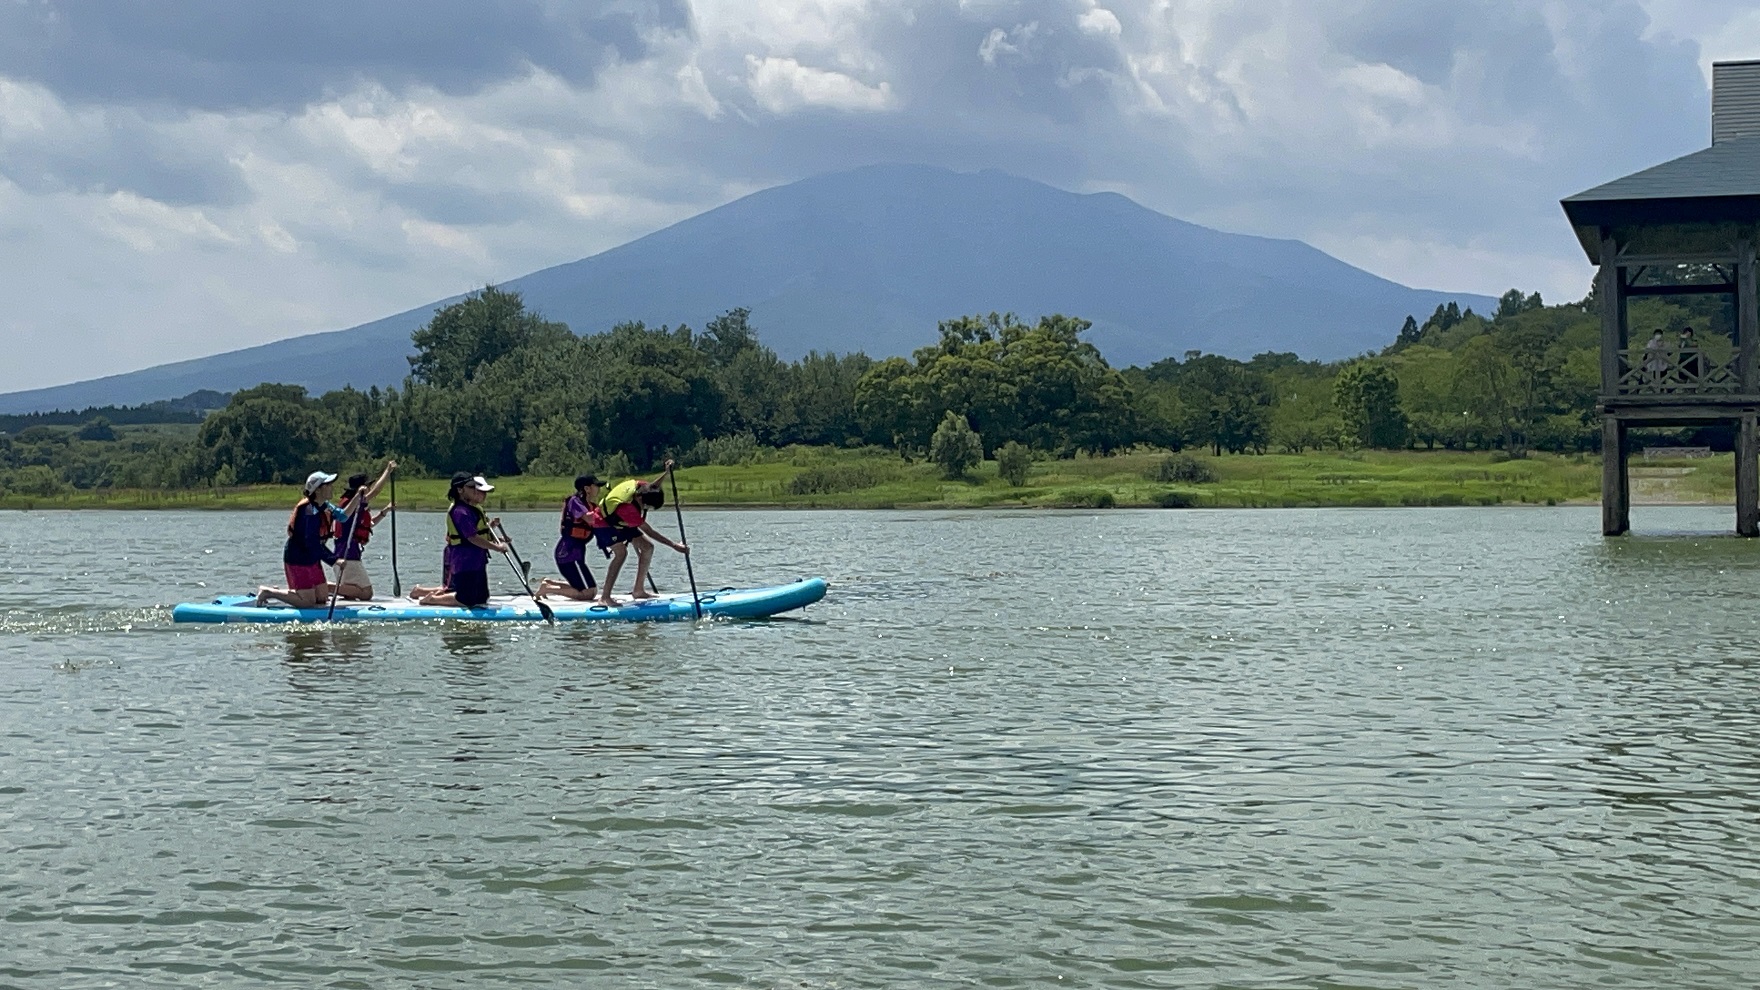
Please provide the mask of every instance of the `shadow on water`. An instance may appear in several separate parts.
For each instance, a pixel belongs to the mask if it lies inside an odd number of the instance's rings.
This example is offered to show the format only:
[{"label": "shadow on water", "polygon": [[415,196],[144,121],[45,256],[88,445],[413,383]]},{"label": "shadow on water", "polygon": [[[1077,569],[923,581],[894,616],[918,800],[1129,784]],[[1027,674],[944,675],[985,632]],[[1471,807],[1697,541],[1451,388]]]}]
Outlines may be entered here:
[{"label": "shadow on water", "polygon": [[482,623],[448,623],[441,629],[441,642],[446,652],[455,657],[469,659],[481,659],[495,651],[495,641],[488,627]]},{"label": "shadow on water", "polygon": [[1611,575],[1624,575],[1653,579],[1659,575],[1685,569],[1708,577],[1719,572],[1760,572],[1760,542],[1727,534],[1677,533],[1673,534],[1646,534],[1596,540],[1586,545],[1587,556],[1592,565]]},{"label": "shadow on water", "polygon": [[372,659],[371,636],[366,630],[334,627],[301,627],[286,630],[285,637],[287,651],[286,662],[291,665],[306,666],[330,663],[350,663]]}]

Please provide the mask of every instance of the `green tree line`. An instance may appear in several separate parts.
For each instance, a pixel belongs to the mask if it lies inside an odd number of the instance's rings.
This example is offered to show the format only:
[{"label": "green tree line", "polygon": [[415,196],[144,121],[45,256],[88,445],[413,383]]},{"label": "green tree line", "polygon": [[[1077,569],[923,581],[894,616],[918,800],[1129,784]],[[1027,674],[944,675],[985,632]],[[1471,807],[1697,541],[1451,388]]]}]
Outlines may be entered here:
[{"label": "green tree line", "polygon": [[[298,386],[267,383],[235,393],[197,424],[123,425],[188,417],[104,409],[70,424],[62,413],[0,437],[0,493],[50,494],[72,488],[218,486],[297,481],[315,466],[347,467],[394,455],[413,474],[461,470],[565,477],[590,466],[604,475],[644,470],[670,455],[686,463],[734,463],[758,450],[792,445],[885,446],[908,458],[944,459],[950,475],[1006,450],[1011,472],[1027,458],[1101,455],[1138,446],[1243,454],[1382,448],[1572,452],[1598,448],[1599,323],[1594,299],[1548,307],[1537,294],[1507,293],[1489,317],[1447,303],[1422,321],[1409,316],[1384,350],[1344,362],[1320,362],[1268,351],[1245,361],[1192,351],[1142,367],[1112,368],[1086,336],[1088,321],[1055,314],[1027,324],[1012,314],[965,316],[941,322],[936,339],[906,359],[812,353],[796,361],[784,361],[762,342],[745,309],[730,310],[698,329],[628,323],[585,337],[526,308],[517,294],[489,287],[443,309],[414,334],[410,373],[400,388],[339,389],[314,397]],[[1693,326],[1714,360],[1730,348],[1733,319],[1726,299],[1684,296],[1633,302],[1632,332]]]}]

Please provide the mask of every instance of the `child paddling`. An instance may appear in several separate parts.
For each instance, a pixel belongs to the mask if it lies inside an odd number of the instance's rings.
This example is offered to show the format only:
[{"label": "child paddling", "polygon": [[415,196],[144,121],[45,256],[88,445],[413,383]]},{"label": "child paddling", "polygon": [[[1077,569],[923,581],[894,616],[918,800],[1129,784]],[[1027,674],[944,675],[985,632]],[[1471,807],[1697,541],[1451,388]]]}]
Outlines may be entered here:
[{"label": "child paddling", "polygon": [[284,574],[288,584],[287,588],[260,587],[256,597],[257,607],[266,607],[272,599],[297,608],[316,608],[328,601],[331,591],[323,566],[337,563],[337,555],[327,544],[334,532],[334,515],[329,500],[337,475],[315,470],[306,479],[303,495],[288,518],[284,551]]},{"label": "child paddling", "polygon": [[586,474],[575,478],[575,493],[565,501],[560,526],[561,534],[554,550],[554,558],[563,580],[547,578],[542,581],[537,592],[539,597],[554,595],[578,601],[592,601],[597,597],[596,582],[586,562],[587,543],[593,538],[593,510],[601,498],[601,483],[593,474]]},{"label": "child paddling", "polygon": [[[645,589],[655,540],[681,553],[689,553],[687,544],[674,541],[654,529],[645,519],[647,510],[664,506],[664,494],[660,483],[631,479],[613,486],[600,502],[594,515],[594,536],[598,546],[610,560],[599,599],[603,605],[613,605],[612,590],[631,545],[635,546],[638,560],[632,599],[642,599],[654,597]],[[668,459],[665,466],[669,471],[674,463]]]},{"label": "child paddling", "polygon": [[415,589],[424,593],[417,598],[424,605],[474,608],[485,604],[489,598],[487,573],[489,553],[507,553],[508,546],[494,537],[493,528],[500,520],[487,518],[481,508],[487,492],[495,490],[482,476],[461,472],[453,476],[448,494],[453,506],[448,513],[445,557],[446,585],[443,589]]},{"label": "child paddling", "polygon": [[372,600],[374,593],[372,581],[362,562],[362,551],[371,538],[373,527],[395,508],[390,505],[375,515],[369,502],[378,495],[397,465],[395,461],[388,461],[381,475],[369,487],[367,474],[362,473],[349,476],[342,498],[342,504],[337,513],[336,546],[340,560],[337,594],[340,598],[361,601]]}]

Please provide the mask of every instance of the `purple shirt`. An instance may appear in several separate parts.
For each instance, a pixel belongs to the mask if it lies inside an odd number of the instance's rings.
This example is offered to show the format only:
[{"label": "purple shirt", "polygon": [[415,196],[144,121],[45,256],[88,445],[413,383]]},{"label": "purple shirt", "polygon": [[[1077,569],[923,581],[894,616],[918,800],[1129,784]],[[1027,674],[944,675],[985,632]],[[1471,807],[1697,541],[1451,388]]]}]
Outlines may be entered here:
[{"label": "purple shirt", "polygon": [[[445,552],[445,566],[449,574],[487,570],[489,553],[487,549],[468,542],[457,546],[447,545]],[[478,521],[483,514],[475,508],[461,502],[452,507],[449,514],[452,526],[462,538],[476,535],[478,531]]]},{"label": "purple shirt", "polygon": [[569,496],[565,504],[560,525],[561,535],[554,550],[554,558],[560,562],[584,561],[587,542],[585,538],[577,538],[571,535],[571,530],[579,519],[581,525],[591,528],[590,519],[586,519],[589,511],[586,503],[577,494]]}]

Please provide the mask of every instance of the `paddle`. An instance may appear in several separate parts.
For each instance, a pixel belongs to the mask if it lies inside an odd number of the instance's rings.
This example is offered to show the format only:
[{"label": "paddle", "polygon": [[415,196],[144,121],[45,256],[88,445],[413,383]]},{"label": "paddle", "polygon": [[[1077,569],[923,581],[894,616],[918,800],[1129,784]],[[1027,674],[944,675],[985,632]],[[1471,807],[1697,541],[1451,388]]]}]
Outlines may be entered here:
[{"label": "paddle", "polygon": [[[671,483],[675,514],[680,534],[679,541],[688,547],[690,541],[686,537],[673,462],[669,460],[666,466],[666,474]],[[695,617],[700,620],[702,616],[702,606],[695,579],[690,555],[688,551],[684,556],[693,598]]]},{"label": "paddle", "polygon": [[[337,579],[332,589],[326,621],[333,621],[337,601],[346,566],[346,553],[355,531],[354,516],[346,516],[348,527],[339,544],[337,554]],[[366,509],[360,493],[356,493],[356,500],[362,503],[355,508],[357,513]]]},{"label": "paddle", "polygon": [[508,553],[504,555],[520,580],[528,596],[532,598],[538,609],[547,622],[553,625],[556,621],[552,608],[536,596],[531,587],[527,575],[529,568],[519,557],[511,539],[502,525],[497,522],[496,530],[501,539],[508,547]]},{"label": "paddle", "polygon": [[400,578],[398,574],[397,553],[396,506],[395,481],[395,471],[394,469],[389,480],[390,485],[391,513],[391,562],[393,569],[393,575],[394,585],[393,589],[394,597],[402,598]]}]

